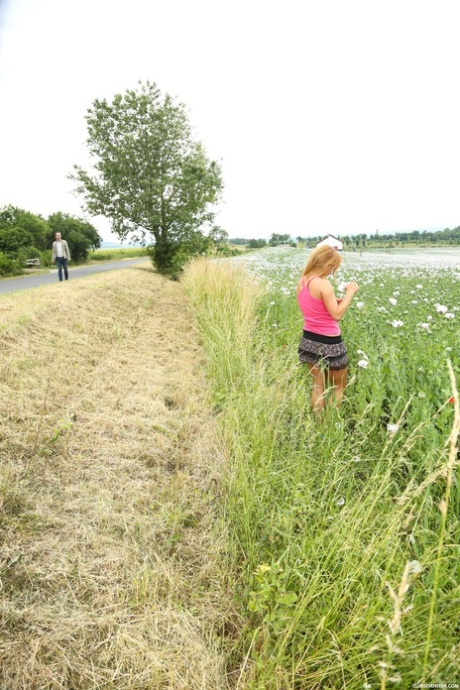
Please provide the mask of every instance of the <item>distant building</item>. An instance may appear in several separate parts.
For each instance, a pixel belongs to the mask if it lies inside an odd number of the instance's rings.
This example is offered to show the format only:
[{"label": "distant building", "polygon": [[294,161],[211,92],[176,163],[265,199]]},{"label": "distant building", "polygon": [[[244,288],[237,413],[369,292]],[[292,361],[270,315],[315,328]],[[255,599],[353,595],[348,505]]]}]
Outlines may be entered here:
[{"label": "distant building", "polygon": [[316,244],[317,247],[324,246],[322,245],[327,245],[332,247],[338,251],[342,251],[343,249],[343,245],[342,241],[337,238],[336,237],[331,235],[328,235]]}]

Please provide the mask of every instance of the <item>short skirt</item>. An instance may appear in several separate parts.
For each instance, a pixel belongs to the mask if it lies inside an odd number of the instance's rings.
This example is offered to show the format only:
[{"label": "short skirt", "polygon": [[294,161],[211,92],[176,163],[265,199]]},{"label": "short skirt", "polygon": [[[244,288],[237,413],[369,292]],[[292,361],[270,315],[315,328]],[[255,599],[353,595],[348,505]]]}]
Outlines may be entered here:
[{"label": "short skirt", "polygon": [[341,336],[326,336],[303,330],[303,338],[300,341],[298,349],[299,358],[300,362],[325,367],[332,370],[338,370],[347,368],[349,362],[347,355],[347,351]]}]

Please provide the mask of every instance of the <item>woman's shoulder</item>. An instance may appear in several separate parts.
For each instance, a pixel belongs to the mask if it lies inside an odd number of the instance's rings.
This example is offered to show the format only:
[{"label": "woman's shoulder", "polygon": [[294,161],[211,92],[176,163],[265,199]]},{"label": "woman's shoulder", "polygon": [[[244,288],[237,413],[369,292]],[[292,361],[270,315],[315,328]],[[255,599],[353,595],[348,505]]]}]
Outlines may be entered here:
[{"label": "woman's shoulder", "polygon": [[317,298],[322,298],[323,294],[328,292],[331,286],[329,281],[327,278],[323,278],[318,276],[312,276],[316,279],[309,282],[309,290],[312,295]]},{"label": "woman's shoulder", "polygon": [[312,275],[304,278],[305,282],[305,284],[312,282],[314,279],[314,283],[316,286],[320,286],[324,285],[329,284],[329,280],[326,278],[321,277],[316,275]]}]

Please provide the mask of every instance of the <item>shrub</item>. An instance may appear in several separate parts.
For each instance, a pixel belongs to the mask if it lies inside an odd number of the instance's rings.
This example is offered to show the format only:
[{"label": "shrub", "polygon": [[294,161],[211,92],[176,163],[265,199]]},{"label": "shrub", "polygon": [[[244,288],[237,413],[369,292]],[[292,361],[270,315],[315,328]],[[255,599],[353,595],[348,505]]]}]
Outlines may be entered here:
[{"label": "shrub", "polygon": [[20,275],[22,272],[22,267],[20,262],[16,259],[12,259],[8,257],[2,252],[0,252],[0,275]]}]

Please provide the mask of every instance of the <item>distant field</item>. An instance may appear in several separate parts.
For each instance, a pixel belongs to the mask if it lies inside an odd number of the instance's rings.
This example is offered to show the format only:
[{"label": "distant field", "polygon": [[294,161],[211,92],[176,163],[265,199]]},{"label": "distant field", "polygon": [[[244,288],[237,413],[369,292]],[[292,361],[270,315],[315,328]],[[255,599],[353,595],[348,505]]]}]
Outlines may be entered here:
[{"label": "distant field", "polygon": [[134,258],[148,255],[148,251],[146,247],[122,247],[118,248],[97,249],[89,254],[88,261],[100,261],[119,260],[125,258]]}]

